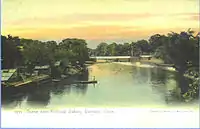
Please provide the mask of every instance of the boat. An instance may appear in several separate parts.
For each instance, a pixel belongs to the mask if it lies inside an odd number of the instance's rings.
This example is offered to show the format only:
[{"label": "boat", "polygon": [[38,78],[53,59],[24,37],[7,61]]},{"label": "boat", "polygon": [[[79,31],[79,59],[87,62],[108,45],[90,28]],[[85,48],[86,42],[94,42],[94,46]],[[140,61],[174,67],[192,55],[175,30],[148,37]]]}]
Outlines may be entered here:
[{"label": "boat", "polygon": [[63,79],[67,78],[69,76],[65,75],[62,74],[61,77]]},{"label": "boat", "polygon": [[53,82],[60,82],[62,80],[58,79],[52,79]]},{"label": "boat", "polygon": [[93,81],[77,81],[74,83],[85,84],[98,83],[96,80],[91,80]]}]

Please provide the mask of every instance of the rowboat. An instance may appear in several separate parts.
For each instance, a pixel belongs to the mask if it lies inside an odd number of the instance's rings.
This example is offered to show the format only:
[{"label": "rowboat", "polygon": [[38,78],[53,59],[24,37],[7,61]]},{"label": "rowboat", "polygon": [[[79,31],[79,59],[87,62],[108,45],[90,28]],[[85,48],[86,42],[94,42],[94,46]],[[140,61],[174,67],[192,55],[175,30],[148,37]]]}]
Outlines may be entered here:
[{"label": "rowboat", "polygon": [[96,80],[91,80],[93,81],[77,81],[74,83],[85,84],[98,83]]}]

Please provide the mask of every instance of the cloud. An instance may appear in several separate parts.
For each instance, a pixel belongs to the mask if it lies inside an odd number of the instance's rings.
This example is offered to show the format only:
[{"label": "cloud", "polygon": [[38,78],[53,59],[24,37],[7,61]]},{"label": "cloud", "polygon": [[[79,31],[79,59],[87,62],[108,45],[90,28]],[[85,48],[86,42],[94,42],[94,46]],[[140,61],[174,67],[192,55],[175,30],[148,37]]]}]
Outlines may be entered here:
[{"label": "cloud", "polygon": [[77,14],[65,15],[61,17],[39,17],[25,18],[17,20],[11,21],[6,21],[6,18],[4,21],[5,24],[20,25],[25,25],[38,24],[55,23],[64,23],[68,24],[73,23],[78,23],[90,21],[124,21],[128,21],[142,19],[148,18],[156,16],[156,15],[148,13],[144,13],[140,14]]},{"label": "cloud", "polygon": [[[33,29],[35,28],[22,29],[10,30],[10,32],[13,32],[12,35],[17,35],[21,37],[27,38],[40,39],[52,39],[57,40],[65,38],[82,38],[88,40],[98,40],[120,39],[129,39],[141,37],[146,37],[150,35],[152,35],[156,33],[167,33],[169,32],[169,28],[165,29],[160,28],[156,29],[151,29],[141,28],[137,26],[106,26],[98,25],[100,26],[95,25],[95,26],[76,27],[70,28],[41,28]],[[177,30],[181,30],[181,28],[172,28],[170,29],[174,31]]]},{"label": "cloud", "polygon": [[200,16],[191,16],[190,19],[192,20],[199,21],[200,20]]},{"label": "cloud", "polygon": [[[127,27],[123,26],[86,26],[84,27],[77,27],[58,29],[54,28],[50,28],[32,29],[28,29],[28,31],[24,30],[17,29],[16,32],[20,35],[27,37],[40,38],[42,37],[49,38],[51,37],[57,39],[57,38],[66,37],[74,37],[90,39],[100,39],[104,38],[107,39],[119,37],[125,36],[124,37],[130,36],[131,32],[132,34],[138,30],[138,27],[134,27],[130,29],[130,28],[128,25]],[[13,32],[15,31],[13,30],[12,30]],[[130,31],[130,35],[129,33]]]},{"label": "cloud", "polygon": [[177,14],[178,18],[182,19],[183,20],[195,21],[199,21],[200,14],[198,13],[179,13],[181,14]]},{"label": "cloud", "polygon": [[198,20],[199,14],[197,13],[173,13],[165,14],[159,13],[155,14],[149,13],[139,13],[125,14],[123,13],[119,14],[114,14],[110,13],[106,14],[94,14],[90,13],[92,14],[72,14],[54,17],[34,17],[18,19],[19,20],[8,21],[5,19],[3,19],[3,23],[4,25],[19,26],[34,26],[34,25],[43,27],[41,26],[60,24],[70,25],[71,24],[83,24],[89,22],[96,22],[100,23],[101,21],[104,22],[121,22],[119,21],[125,22],[141,20],[147,20],[150,18],[157,18],[162,17],[166,19],[166,20],[170,18],[181,18],[183,19],[187,17],[189,19],[194,20]]}]

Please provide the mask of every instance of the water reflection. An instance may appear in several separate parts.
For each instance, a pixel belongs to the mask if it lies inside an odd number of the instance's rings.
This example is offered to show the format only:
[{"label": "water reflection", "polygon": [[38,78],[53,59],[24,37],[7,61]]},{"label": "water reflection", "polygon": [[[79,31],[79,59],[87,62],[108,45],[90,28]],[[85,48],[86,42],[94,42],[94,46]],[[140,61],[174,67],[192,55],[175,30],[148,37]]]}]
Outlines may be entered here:
[{"label": "water reflection", "polygon": [[80,75],[77,75],[61,81],[57,83],[50,82],[45,84],[35,85],[37,84],[27,85],[26,87],[10,88],[2,88],[2,107],[5,108],[9,108],[20,107],[22,102],[22,101],[26,101],[26,103],[32,107],[32,106],[41,107],[46,107],[49,103],[51,98],[51,94],[61,96],[65,94],[70,94],[71,90],[77,91],[76,92],[77,94],[81,93],[82,95],[86,94],[87,89],[88,85],[86,84],[71,84],[75,81],[79,81],[77,80],[83,81],[87,81],[89,77],[88,72],[88,71]]},{"label": "water reflection", "polygon": [[74,90],[76,94],[80,94],[85,95],[87,91],[88,85],[86,84],[77,84],[74,88],[73,86],[73,90]]},{"label": "water reflection", "polygon": [[154,67],[151,71],[151,82],[154,84],[166,84],[167,80],[169,77],[169,75],[173,75],[174,74],[169,74],[169,72],[167,72],[161,69],[155,68]]},{"label": "water reflection", "polygon": [[55,95],[63,95],[65,93],[69,94],[70,92],[70,87],[69,86],[71,85],[63,85],[59,84],[61,85],[57,84],[53,84],[52,88],[51,89],[51,93]]},{"label": "water reflection", "polygon": [[50,91],[49,87],[51,87],[51,85],[49,84],[45,84],[41,85],[35,86],[33,90],[27,94],[27,104],[33,106],[37,105],[38,106],[44,107],[48,105],[50,101]]},{"label": "water reflection", "polygon": [[134,67],[133,66],[133,70],[132,74],[133,78],[137,78],[136,82],[139,84],[146,83],[148,79],[147,70],[146,68]]},{"label": "water reflection", "polygon": [[181,94],[183,94],[187,92],[189,87],[189,79],[187,79],[182,75],[178,73],[176,73],[175,80],[176,78],[179,88],[181,86],[182,87],[181,90]]},{"label": "water reflection", "polygon": [[161,69],[155,68],[147,68],[133,67],[133,72],[131,72],[132,76],[135,78],[140,78],[136,80],[138,81],[137,82],[141,84],[142,83],[152,83],[153,85],[157,85],[164,84],[168,81],[166,80],[170,78],[173,76],[170,76],[174,74],[172,73],[169,74],[169,72]]},{"label": "water reflection", "polygon": [[6,95],[2,96],[2,102],[1,100],[2,104],[3,109],[4,108],[13,109],[11,108],[16,107],[20,105],[21,104],[21,100],[22,101],[26,98],[25,94],[21,93],[19,94],[8,96],[4,96]]},{"label": "water reflection", "polygon": [[11,88],[13,87],[9,88],[11,87],[6,88],[2,87],[1,91],[2,99],[1,97],[2,101],[1,99],[2,105],[2,107],[8,108],[12,108],[20,105],[21,101],[23,101],[26,97],[27,94],[29,90],[28,91],[25,87],[21,88]]}]

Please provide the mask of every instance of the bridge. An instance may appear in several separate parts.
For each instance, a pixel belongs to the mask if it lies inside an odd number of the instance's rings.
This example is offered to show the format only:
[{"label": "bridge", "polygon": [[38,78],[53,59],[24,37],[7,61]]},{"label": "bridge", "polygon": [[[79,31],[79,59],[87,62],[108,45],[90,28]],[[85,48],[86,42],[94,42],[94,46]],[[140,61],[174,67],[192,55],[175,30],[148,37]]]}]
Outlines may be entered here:
[{"label": "bridge", "polygon": [[90,59],[95,59],[96,61],[99,60],[109,60],[122,61],[131,62],[129,61],[137,60],[142,58],[143,59],[148,59],[149,60],[153,57],[150,55],[142,55],[138,57],[130,56],[91,56]]},{"label": "bridge", "polygon": [[94,59],[101,60],[112,59],[130,59],[132,57],[130,56],[94,56],[89,58]]}]

